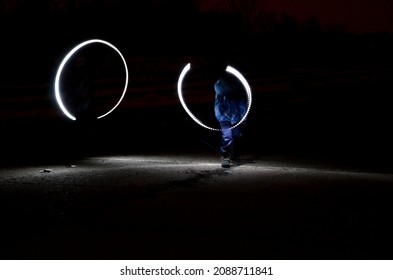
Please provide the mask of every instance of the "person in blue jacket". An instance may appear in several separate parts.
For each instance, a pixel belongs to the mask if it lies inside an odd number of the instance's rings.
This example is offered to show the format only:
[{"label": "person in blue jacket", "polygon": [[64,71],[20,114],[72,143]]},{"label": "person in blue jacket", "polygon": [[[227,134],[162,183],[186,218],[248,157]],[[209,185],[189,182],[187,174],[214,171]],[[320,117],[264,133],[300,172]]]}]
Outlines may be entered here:
[{"label": "person in blue jacket", "polygon": [[215,116],[220,125],[221,131],[221,143],[219,148],[219,152],[221,156],[221,165],[225,168],[229,168],[234,155],[234,149],[235,139],[238,139],[241,135],[239,123],[245,115],[247,110],[247,98],[245,91],[240,82],[236,77],[229,73],[225,73],[222,77],[218,79],[214,85],[215,94],[214,107]]}]

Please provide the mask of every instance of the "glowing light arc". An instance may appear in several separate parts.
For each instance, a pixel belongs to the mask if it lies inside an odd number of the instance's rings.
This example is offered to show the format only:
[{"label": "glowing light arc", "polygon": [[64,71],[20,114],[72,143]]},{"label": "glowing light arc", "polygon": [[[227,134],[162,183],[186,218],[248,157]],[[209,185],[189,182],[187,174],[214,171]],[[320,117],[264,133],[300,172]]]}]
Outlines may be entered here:
[{"label": "glowing light arc", "polygon": [[[213,128],[208,126],[201,121],[191,112],[183,98],[182,86],[184,78],[191,68],[191,64],[189,62],[182,70],[179,76],[177,86],[178,96],[181,103],[184,109],[187,113],[196,123],[205,128],[216,131],[220,131],[223,129],[217,128]],[[251,89],[247,81],[241,73],[233,67],[228,65],[226,68],[226,72],[230,73],[237,77],[244,87],[246,91],[248,98],[248,103],[246,112],[240,121],[228,129],[232,129],[238,126],[245,121],[248,115],[251,108],[252,100],[252,96]]]},{"label": "glowing light arc", "polygon": [[117,48],[112,44],[106,41],[98,39],[92,39],[83,42],[74,47],[65,57],[62,61],[57,71],[55,82],[55,96],[58,104],[60,108],[65,115],[72,120],[77,120],[66,108],[63,102],[61,97],[60,84],[60,80],[62,72],[65,66],[68,61],[78,50],[87,45],[94,43],[101,43],[106,45],[110,47],[116,51],[122,59],[125,69],[125,85],[122,94],[120,98],[113,108],[104,114],[97,117],[97,119],[103,118],[109,114],[116,109],[123,99],[127,90],[129,77],[128,73],[128,69],[126,61],[124,57],[118,48]]}]

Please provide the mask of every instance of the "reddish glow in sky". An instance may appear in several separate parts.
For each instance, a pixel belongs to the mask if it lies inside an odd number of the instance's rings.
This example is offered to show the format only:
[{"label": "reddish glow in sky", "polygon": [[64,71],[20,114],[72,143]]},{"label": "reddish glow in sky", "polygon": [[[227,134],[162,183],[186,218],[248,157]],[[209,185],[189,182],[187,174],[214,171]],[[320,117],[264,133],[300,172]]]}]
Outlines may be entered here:
[{"label": "reddish glow in sky", "polygon": [[269,0],[267,5],[272,8],[285,10],[290,14],[296,15],[299,19],[305,19],[313,16],[320,20],[322,25],[334,25],[336,24],[344,26],[347,31],[359,33],[365,32],[386,31],[393,32],[393,1],[389,0],[324,0],[320,1],[312,0],[299,0],[295,1],[287,0]]},{"label": "reddish glow in sky", "polygon": [[[300,21],[307,20],[313,17],[317,19],[321,23],[322,27],[337,26],[343,27],[346,31],[358,33],[371,32],[393,32],[393,0],[248,0],[244,0],[243,4],[248,2],[252,5],[258,5],[258,9],[263,9],[269,11],[283,12],[295,17]],[[219,0],[200,0],[198,4],[204,6],[204,10],[228,9],[231,2],[237,1]]]}]

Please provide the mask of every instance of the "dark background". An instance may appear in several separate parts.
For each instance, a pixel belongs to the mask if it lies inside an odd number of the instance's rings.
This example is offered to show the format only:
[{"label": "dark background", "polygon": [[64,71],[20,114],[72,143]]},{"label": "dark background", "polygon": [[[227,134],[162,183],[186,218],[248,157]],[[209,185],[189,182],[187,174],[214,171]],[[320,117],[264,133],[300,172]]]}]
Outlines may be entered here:
[{"label": "dark background", "polygon": [[[0,6],[2,28],[0,98],[1,151],[5,162],[60,158],[64,156],[83,156],[87,154],[126,153],[138,150],[193,149],[216,149],[219,134],[200,127],[184,112],[177,98],[176,82],[181,70],[188,62],[192,62],[196,83],[185,85],[185,91],[195,95],[189,105],[201,116],[212,115],[210,103],[214,78],[209,71],[220,65],[233,65],[249,80],[253,94],[253,103],[244,136],[251,152],[260,155],[282,153],[390,167],[391,143],[390,129],[392,116],[391,99],[393,70],[392,65],[392,22],[388,16],[392,5],[381,1],[372,3],[349,1],[327,4],[323,1],[318,5],[301,1],[297,3],[285,1],[118,1],[43,1],[32,3],[25,1],[1,1]],[[119,107],[111,114],[101,120],[70,121],[60,111],[54,97],[54,80],[57,68],[68,51],[81,42],[95,38],[105,40],[115,45],[123,54],[128,64],[130,79],[126,95]],[[117,100],[124,82],[121,72],[106,49],[91,56],[96,74],[92,80],[96,93],[96,114],[104,112],[108,106]]]},{"label": "dark background", "polygon": [[[154,258],[313,259],[317,258],[348,259],[391,258],[391,182],[393,149],[391,143],[393,56],[392,2],[387,0],[295,1],[218,0],[118,1],[0,1],[1,22],[0,83],[0,165],[2,240],[1,257],[6,258]],[[177,96],[177,82],[180,72],[187,63],[193,64],[183,89],[186,100],[193,112],[210,126],[217,127],[213,117],[213,86],[217,69],[228,64],[239,70],[251,85],[253,101],[242,139],[244,163],[228,170],[220,167],[218,153],[219,133],[199,126],[183,110]],[[68,66],[61,85],[68,93],[67,105],[72,112],[88,108],[77,121],[71,121],[61,112],[54,96],[54,79],[61,61],[72,48],[83,41],[97,38],[110,42],[122,52],[127,62],[130,78],[125,97],[117,109],[103,119],[95,119],[118,100],[124,83],[123,65],[110,48],[93,45],[82,50]],[[47,173],[37,170],[43,166],[53,170]]]}]

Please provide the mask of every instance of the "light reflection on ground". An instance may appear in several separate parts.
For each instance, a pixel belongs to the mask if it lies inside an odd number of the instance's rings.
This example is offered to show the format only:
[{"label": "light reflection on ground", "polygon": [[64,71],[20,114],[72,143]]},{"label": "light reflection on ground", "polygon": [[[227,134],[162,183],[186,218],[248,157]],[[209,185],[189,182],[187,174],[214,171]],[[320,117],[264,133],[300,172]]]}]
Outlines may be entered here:
[{"label": "light reflection on ground", "polygon": [[289,160],[284,158],[243,158],[230,169],[221,168],[217,157],[209,155],[131,155],[127,156],[106,156],[86,158],[71,163],[40,165],[20,167],[5,167],[0,170],[0,210],[2,221],[1,239],[10,241],[1,248],[0,257],[7,259],[98,259],[319,259],[382,259],[389,255],[393,247],[390,241],[393,233],[386,222],[393,214],[391,199],[393,192],[393,174],[379,172],[369,172],[336,166]]}]

